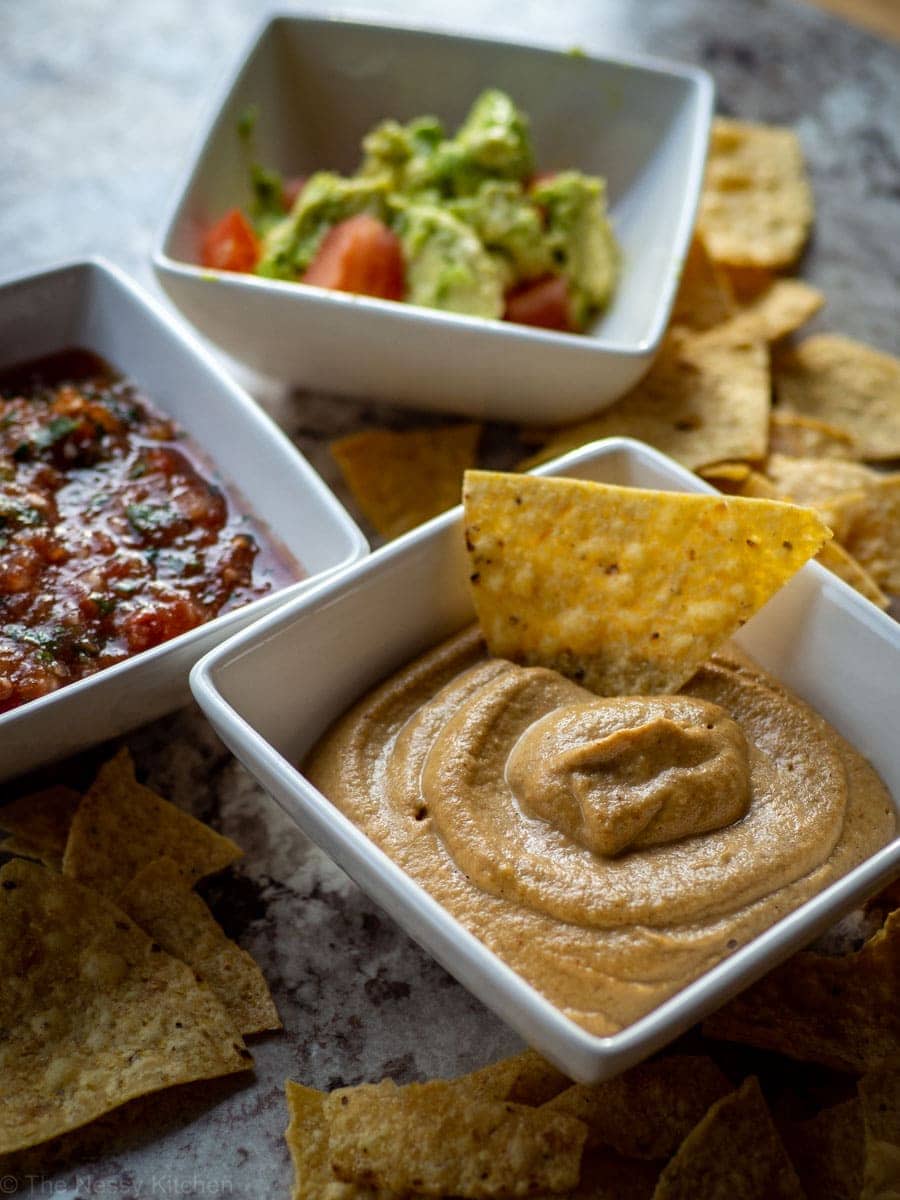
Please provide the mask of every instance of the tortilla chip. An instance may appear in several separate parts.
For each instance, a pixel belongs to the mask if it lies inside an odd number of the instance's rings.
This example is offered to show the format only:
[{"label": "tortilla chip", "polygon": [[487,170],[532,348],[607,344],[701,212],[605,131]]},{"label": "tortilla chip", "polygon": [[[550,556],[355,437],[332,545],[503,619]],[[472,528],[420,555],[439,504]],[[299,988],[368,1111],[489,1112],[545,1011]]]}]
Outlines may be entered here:
[{"label": "tortilla chip", "polygon": [[631,392],[595,417],[557,430],[540,452],[519,465],[524,470],[596,439],[617,436],[633,437],[652,446],[691,469],[724,460],[761,460],[766,453],[770,404],[770,382],[767,351],[764,343],[737,344],[715,340],[715,332],[694,335],[674,330],[667,335],[660,352],[648,374]]},{"label": "tortilla chip", "polygon": [[529,1048],[518,1055],[501,1060],[478,1070],[450,1081],[471,1097],[478,1099],[507,1100],[514,1103],[535,1106],[543,1104],[567,1088],[570,1082],[566,1076]]},{"label": "tortilla chip", "polygon": [[825,303],[825,296],[816,289],[798,279],[776,279],[770,286],[719,326],[716,331],[720,337],[737,341],[757,341],[774,342],[797,330],[811,318]]},{"label": "tortilla chip", "polygon": [[81,794],[66,786],[54,786],[43,791],[19,798],[0,808],[0,829],[15,836],[0,844],[2,852],[37,858],[56,869],[60,868],[72,819],[81,801]]},{"label": "tortilla chip", "polygon": [[900,457],[900,360],[851,339],[836,335],[817,335],[808,338],[778,357],[773,365],[775,390],[778,402],[787,411],[816,418],[846,430],[855,439],[860,458],[876,461]]},{"label": "tortilla chip", "polygon": [[247,1070],[252,1060],[223,1008],[186,965],[167,955],[108,900],[68,879],[34,864],[14,859],[0,870],[0,960],[5,966],[0,982],[0,1078],[0,1153],[12,1153],[78,1127],[133,1098],[174,1084]]},{"label": "tortilla chip", "polygon": [[639,1065],[614,1078],[596,1085],[574,1084],[544,1106],[546,1110],[566,1113],[583,1121],[588,1127],[586,1148],[610,1147],[624,1157],[650,1160],[670,1157],[714,1102],[733,1090],[731,1084],[712,1060],[702,1056],[671,1056]]},{"label": "tortilla chip", "polygon": [[736,266],[721,262],[718,266],[727,279],[731,291],[739,305],[751,304],[773,285],[778,277],[773,271],[764,268],[745,266]]},{"label": "tortilla chip", "polygon": [[[736,485],[744,483],[750,475],[752,470],[749,464],[738,462],[726,462],[700,468],[697,473],[703,478],[717,486],[721,484]],[[740,488],[731,488],[727,486],[721,489],[728,491],[732,494],[739,494]]]},{"label": "tortilla chip", "polygon": [[727,275],[711,259],[701,237],[694,235],[683,269],[670,320],[672,324],[681,324],[696,330],[707,329],[721,324],[735,312],[736,306]]},{"label": "tortilla chip", "polygon": [[778,454],[771,454],[765,466],[765,473],[773,483],[779,496],[798,504],[817,506],[837,495],[868,486],[872,482],[881,478],[877,472],[859,462],[835,459],[795,458]]},{"label": "tortilla chip", "polygon": [[774,408],[770,416],[769,441],[769,454],[777,453],[797,458],[826,458],[853,459],[858,457],[856,442],[850,433],[840,427],[818,419]]},{"label": "tortilla chip", "polygon": [[813,200],[799,140],[790,129],[737,121],[718,117],[713,122],[705,179],[699,207],[698,228],[714,261],[732,265],[780,269],[794,264],[802,251],[813,223]]},{"label": "tortilla chip", "polygon": [[151,862],[134,877],[118,898],[118,905],[169,954],[186,962],[213,991],[239,1031],[245,1035],[281,1028],[281,1022],[263,975],[252,957],[226,936],[201,898],[195,893],[172,858],[163,857]]},{"label": "tortilla chip", "polygon": [[156,858],[167,856],[173,859],[191,882],[223,869],[243,852],[231,841],[177,808],[137,782],[130,753],[125,748],[102,767],[90,789],[84,796],[72,822],[63,862],[63,873],[114,899],[141,869]]},{"label": "tortilla chip", "polygon": [[822,1111],[808,1120],[785,1125],[781,1131],[784,1142],[805,1192],[809,1197],[833,1200],[859,1200],[863,1179],[863,1119],[859,1099],[855,1098]]},{"label": "tortilla chip", "polygon": [[865,1134],[864,1145],[864,1181],[861,1200],[892,1200],[900,1194],[900,1059],[887,1068],[868,1074],[861,1079],[858,1086]]},{"label": "tortilla chip", "polygon": [[900,934],[900,910],[889,915],[884,926],[856,952],[835,958],[807,951],[797,954],[710,1017],[704,1023],[703,1032],[711,1037],[746,1043],[797,1059],[857,1073],[876,1069],[900,1056]]},{"label": "tortilla chip", "polygon": [[877,585],[885,592],[895,596],[900,595],[900,472],[875,479],[866,485],[864,489],[837,496],[821,505],[823,513],[848,551],[868,572]]},{"label": "tortilla chip", "polygon": [[324,1115],[324,1093],[288,1080],[285,1085],[289,1116],[289,1122],[285,1135],[294,1168],[294,1185],[291,1200],[320,1200],[329,1195],[328,1188],[335,1178],[330,1168],[328,1156],[328,1135]]},{"label": "tortilla chip", "polygon": [[401,432],[378,429],[367,430],[332,442],[330,448],[356,501],[367,519],[381,535],[393,538],[458,504],[463,471],[475,463],[481,428],[480,424],[456,424]]},{"label": "tortilla chip", "polygon": [[806,1200],[803,1190],[773,1123],[756,1079],[750,1076],[739,1089],[714,1104],[706,1115],[685,1140],[675,1156],[662,1172],[653,1200],[697,1200],[701,1197],[730,1197],[741,1200]]},{"label": "tortilla chip", "polygon": [[869,572],[837,541],[833,540],[824,546],[815,559],[856,590],[868,600],[883,610],[888,609],[890,602],[889,597],[883,592]]},{"label": "tortilla chip", "polygon": [[831,535],[814,512],[772,501],[648,491],[563,478],[544,478],[475,471],[466,473],[464,491],[466,532],[474,607],[491,655],[522,663],[553,667],[603,696],[677,691],[703,661],[767,601]]},{"label": "tortilla chip", "polygon": [[542,1109],[504,1102],[468,1099],[452,1082],[436,1081],[399,1087],[388,1079],[378,1084],[340,1089],[328,1095],[323,1105],[329,1129],[329,1160],[338,1179],[401,1192],[421,1192],[432,1196],[503,1197],[527,1196],[539,1191],[559,1192],[576,1187],[586,1129],[580,1121]]}]

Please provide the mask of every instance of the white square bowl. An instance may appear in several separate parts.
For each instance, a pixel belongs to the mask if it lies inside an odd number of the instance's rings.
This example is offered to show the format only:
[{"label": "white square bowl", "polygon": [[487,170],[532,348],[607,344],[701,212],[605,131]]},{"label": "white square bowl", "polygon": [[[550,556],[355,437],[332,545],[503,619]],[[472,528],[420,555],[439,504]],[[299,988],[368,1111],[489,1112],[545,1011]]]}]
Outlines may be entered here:
[{"label": "white square bowl", "polygon": [[[480,39],[332,19],[280,16],[271,20],[255,40],[208,127],[153,258],[157,274],[169,296],[199,330],[236,359],[292,384],[500,420],[559,422],[577,419],[611,402],[635,383],[650,365],[665,329],[694,222],[703,173],[714,90],[704,71],[648,59],[607,59]],[[207,271],[198,265],[201,236],[226,210],[250,201],[249,171],[236,130],[239,117],[252,103],[259,107],[256,136],[259,161],[297,177],[325,168],[351,173],[359,162],[361,137],[379,120],[435,113],[453,128],[484,87],[504,88],[529,115],[540,169],[576,168],[606,177],[613,224],[623,252],[622,276],[611,306],[585,335],[563,334],[239,274]]]},{"label": "white square bowl", "polygon": [[[423,947],[526,1040],[573,1078],[590,1083],[614,1074],[653,1052],[829,926],[837,917],[887,881],[900,868],[900,837],[643,1018],[610,1037],[591,1035],[560,1012],[465,929],[305,779],[297,766],[332,722],[373,685],[473,619],[460,507],[379,550],[366,560],[216,649],[196,666],[191,678],[193,692],[223,739],[295,821],[318,844]],[[811,562],[741,630],[735,640],[765,668],[816,708],[870,760],[886,783],[900,813],[900,754],[896,740],[897,682],[900,677],[900,627],[829,572]],[[536,471],[634,486],[701,492],[713,490],[692,474],[650,448],[626,439],[610,439],[568,454]]]},{"label": "white square bowl", "polygon": [[129,730],[189,701],[188,672],[200,655],[250,621],[311,587],[323,574],[348,565],[368,552],[368,544],[359,529],[300,453],[246,393],[237,387],[190,334],[115,268],[93,259],[0,283],[0,368],[75,347],[92,350],[130,380],[189,434],[203,455],[207,477],[220,478],[300,565],[304,578],[127,660],[0,715],[0,779],[12,776]]}]

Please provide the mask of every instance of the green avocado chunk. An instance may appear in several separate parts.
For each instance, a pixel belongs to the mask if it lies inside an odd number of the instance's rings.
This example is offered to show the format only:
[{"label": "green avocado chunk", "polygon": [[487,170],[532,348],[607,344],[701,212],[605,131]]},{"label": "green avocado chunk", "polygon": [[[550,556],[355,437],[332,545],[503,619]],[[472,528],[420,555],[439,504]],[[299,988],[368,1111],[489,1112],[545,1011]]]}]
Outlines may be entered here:
[{"label": "green avocado chunk", "polygon": [[504,306],[505,274],[497,260],[489,253],[471,228],[444,209],[432,204],[411,203],[402,207],[398,217],[397,226],[407,266],[407,300],[412,303],[480,317],[495,318],[502,316]]}]

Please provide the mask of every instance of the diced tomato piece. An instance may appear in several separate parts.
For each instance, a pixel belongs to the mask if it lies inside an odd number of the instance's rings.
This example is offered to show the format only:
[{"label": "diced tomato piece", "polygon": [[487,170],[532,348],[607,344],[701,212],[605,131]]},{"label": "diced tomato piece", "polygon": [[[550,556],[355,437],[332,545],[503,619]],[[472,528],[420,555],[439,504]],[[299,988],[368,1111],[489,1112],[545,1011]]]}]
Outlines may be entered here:
[{"label": "diced tomato piece", "polygon": [[290,211],[300,193],[303,189],[308,181],[308,176],[288,178],[284,181],[282,191],[282,201],[285,211]]},{"label": "diced tomato piece", "polygon": [[369,214],[359,214],[335,225],[324,237],[313,260],[303,277],[302,282],[322,287],[393,300],[402,300],[405,290],[404,263],[400,241],[387,226]]},{"label": "diced tomato piece", "polygon": [[252,272],[259,257],[259,248],[256,236],[248,220],[240,210],[236,208],[230,211],[208,230],[203,240],[201,260],[203,266],[220,270],[243,272]]},{"label": "diced tomato piece", "polygon": [[512,322],[554,330],[569,332],[575,332],[570,319],[568,288],[566,280],[560,276],[548,276],[520,286],[507,293],[504,319]]}]

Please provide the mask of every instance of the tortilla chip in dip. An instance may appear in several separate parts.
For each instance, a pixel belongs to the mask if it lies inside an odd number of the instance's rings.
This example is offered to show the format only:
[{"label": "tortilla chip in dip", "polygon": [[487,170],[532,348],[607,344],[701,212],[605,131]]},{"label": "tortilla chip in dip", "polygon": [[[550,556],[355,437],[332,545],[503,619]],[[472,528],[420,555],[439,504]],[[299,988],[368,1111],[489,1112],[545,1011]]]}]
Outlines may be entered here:
[{"label": "tortilla chip in dip", "polygon": [[0,983],[0,1079],[0,1154],[12,1153],[74,1129],[133,1098],[177,1084],[246,1070],[253,1062],[231,1020],[210,990],[197,983],[192,969],[168,955],[114,905],[100,895],[38,865],[16,859],[0,869],[0,957],[5,967]]},{"label": "tortilla chip in dip", "polygon": [[382,429],[366,430],[335,441],[330,447],[351,492],[368,520],[380,534],[392,539],[459,503],[460,484],[464,470],[474,465],[481,428],[479,424],[467,423],[396,432]]},{"label": "tortilla chip in dip", "polygon": [[801,254],[813,222],[813,199],[797,134],[786,128],[718,118],[713,121],[707,167],[698,216],[698,228],[714,260],[729,265],[780,269],[793,265]]},{"label": "tortilla chip in dip", "polygon": [[236,1028],[244,1035],[281,1028],[281,1023],[262,972],[250,955],[225,935],[205,903],[193,890],[176,863],[166,856],[149,863],[131,881],[118,898],[118,905],[168,953],[189,964],[212,990],[229,1013]]},{"label": "tortilla chip in dip", "polygon": [[243,854],[235,844],[137,782],[130,754],[124,749],[102,767],[91,787],[83,798],[72,821],[63,862],[63,873],[114,899],[141,869],[156,858],[167,856],[175,861],[191,882],[221,870]]},{"label": "tortilla chip in dip", "polygon": [[855,440],[860,458],[881,462],[900,457],[900,360],[855,340],[834,334],[820,334],[808,338],[777,356],[773,364],[774,387],[778,403],[786,411],[815,418],[846,430]]},{"label": "tortilla chip in dip", "polygon": [[473,601],[490,653],[522,664],[552,667],[600,695],[617,696],[673,692],[829,539],[829,532],[815,512],[774,501],[650,491],[568,479],[528,477],[491,472],[467,471],[463,490]]}]

